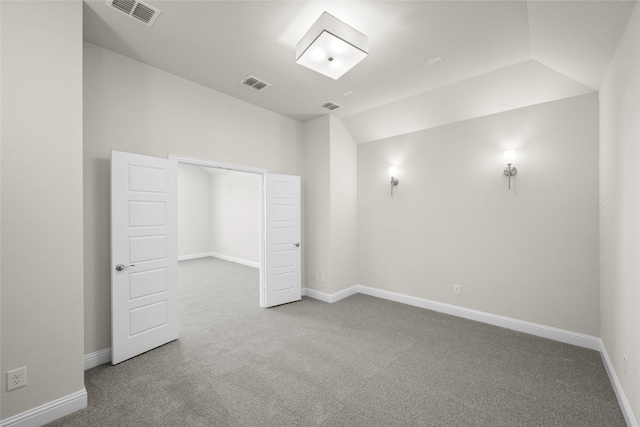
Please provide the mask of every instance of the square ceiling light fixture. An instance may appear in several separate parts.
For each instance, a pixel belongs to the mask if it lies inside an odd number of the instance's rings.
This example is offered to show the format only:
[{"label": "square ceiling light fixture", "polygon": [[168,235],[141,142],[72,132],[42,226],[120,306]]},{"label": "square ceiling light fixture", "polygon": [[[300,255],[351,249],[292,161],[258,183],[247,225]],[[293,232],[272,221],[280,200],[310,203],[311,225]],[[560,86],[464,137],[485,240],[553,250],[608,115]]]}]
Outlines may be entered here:
[{"label": "square ceiling light fixture", "polygon": [[365,58],[368,54],[368,37],[324,11],[323,13],[310,29],[296,45],[296,62],[317,72],[336,80]]}]

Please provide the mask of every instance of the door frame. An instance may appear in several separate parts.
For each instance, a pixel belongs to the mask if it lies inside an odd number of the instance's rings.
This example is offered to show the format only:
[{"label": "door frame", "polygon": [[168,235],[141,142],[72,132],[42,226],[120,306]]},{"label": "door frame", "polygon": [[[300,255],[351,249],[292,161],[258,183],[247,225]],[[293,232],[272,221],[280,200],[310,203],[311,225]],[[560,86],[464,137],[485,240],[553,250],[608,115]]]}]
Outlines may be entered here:
[{"label": "door frame", "polygon": [[265,267],[266,243],[266,176],[268,172],[266,169],[256,168],[239,165],[215,162],[178,156],[169,155],[167,159],[174,159],[178,164],[207,167],[239,172],[251,173],[260,175],[261,183],[260,233],[261,237],[259,244],[260,248],[259,300],[260,307],[264,308],[266,304],[265,300],[266,284]]}]

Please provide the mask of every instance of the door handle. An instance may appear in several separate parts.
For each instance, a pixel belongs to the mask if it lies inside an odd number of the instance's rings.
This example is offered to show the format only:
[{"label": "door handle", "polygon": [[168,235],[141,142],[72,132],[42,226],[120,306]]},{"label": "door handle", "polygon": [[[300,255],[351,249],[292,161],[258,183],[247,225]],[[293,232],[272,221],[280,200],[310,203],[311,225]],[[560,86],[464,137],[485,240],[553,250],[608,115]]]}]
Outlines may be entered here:
[{"label": "door handle", "polygon": [[300,243],[298,242],[297,242],[293,244],[295,245],[293,246],[300,247]]},{"label": "door handle", "polygon": [[119,264],[115,266],[116,271],[122,271],[126,269],[127,268],[131,267],[135,267],[135,264],[131,264],[126,266],[122,264]]}]

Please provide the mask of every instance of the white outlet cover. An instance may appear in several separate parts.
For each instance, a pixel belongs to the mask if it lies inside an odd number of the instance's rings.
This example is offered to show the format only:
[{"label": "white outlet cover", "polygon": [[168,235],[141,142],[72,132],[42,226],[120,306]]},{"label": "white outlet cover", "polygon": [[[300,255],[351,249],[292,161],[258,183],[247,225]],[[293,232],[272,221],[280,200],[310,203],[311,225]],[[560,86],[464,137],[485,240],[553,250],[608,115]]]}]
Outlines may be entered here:
[{"label": "white outlet cover", "polygon": [[27,382],[26,371],[26,367],[23,367],[7,372],[7,391],[9,391],[25,386]]}]

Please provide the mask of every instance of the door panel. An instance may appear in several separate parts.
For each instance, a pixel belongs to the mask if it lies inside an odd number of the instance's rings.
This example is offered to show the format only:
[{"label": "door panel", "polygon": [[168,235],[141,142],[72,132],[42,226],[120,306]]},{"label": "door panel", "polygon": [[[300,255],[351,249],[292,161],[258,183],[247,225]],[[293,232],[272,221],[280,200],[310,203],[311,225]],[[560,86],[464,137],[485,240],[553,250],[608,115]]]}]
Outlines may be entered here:
[{"label": "door panel", "polygon": [[137,273],[130,273],[129,276],[130,283],[129,288],[130,292],[129,297],[130,300],[155,294],[161,292],[166,292],[167,278],[166,268],[162,268],[160,269],[150,270]]},{"label": "door panel", "polygon": [[129,227],[166,226],[166,204],[162,202],[129,202]]},{"label": "door panel", "polygon": [[295,176],[267,174],[266,184],[266,263],[265,306],[269,307],[300,300],[301,296],[301,247],[300,243],[301,231],[300,204],[300,178]]},{"label": "door panel", "polygon": [[294,234],[295,230],[293,228],[285,227],[281,228],[274,229],[274,244],[285,244],[291,242],[295,240]]},{"label": "door panel", "polygon": [[167,189],[166,183],[167,181],[166,171],[162,168],[152,167],[148,167],[137,165],[129,165],[129,191],[139,191],[145,193],[165,193]]},{"label": "door panel", "polygon": [[167,251],[166,236],[156,236],[134,237],[129,239],[130,247],[130,256],[129,258],[131,263],[159,260],[165,260]]},{"label": "door panel", "polygon": [[293,272],[289,272],[285,273],[277,274],[274,277],[274,287],[275,291],[281,291],[291,289],[295,287],[296,278]]},{"label": "door panel", "polygon": [[[112,363],[116,364],[178,338],[177,228],[177,180],[176,161],[113,151],[112,155],[111,174],[112,315]],[[119,263],[126,267],[122,272],[114,269]]]},{"label": "door panel", "polygon": [[167,305],[166,301],[160,301],[155,303],[140,307],[130,310],[130,337],[166,325],[167,321]]}]

